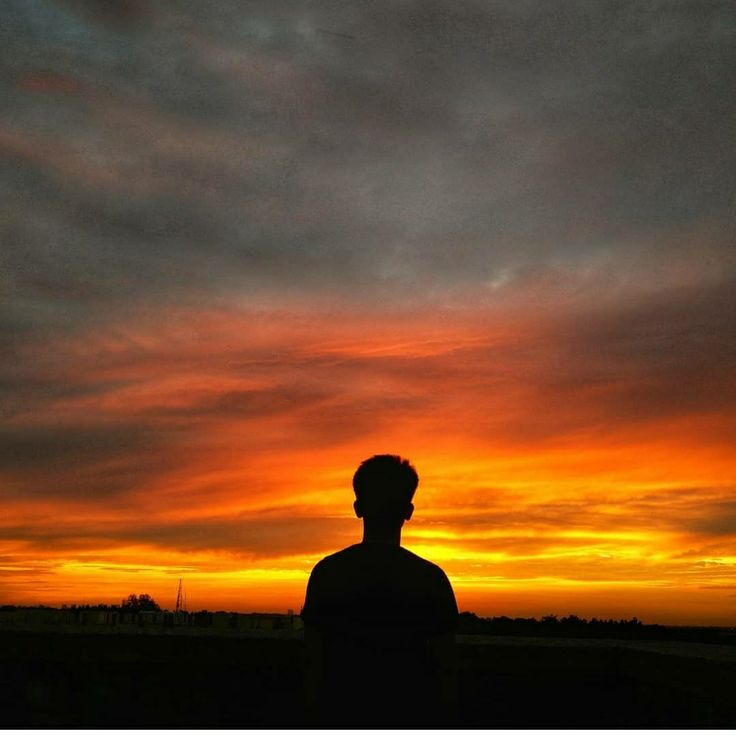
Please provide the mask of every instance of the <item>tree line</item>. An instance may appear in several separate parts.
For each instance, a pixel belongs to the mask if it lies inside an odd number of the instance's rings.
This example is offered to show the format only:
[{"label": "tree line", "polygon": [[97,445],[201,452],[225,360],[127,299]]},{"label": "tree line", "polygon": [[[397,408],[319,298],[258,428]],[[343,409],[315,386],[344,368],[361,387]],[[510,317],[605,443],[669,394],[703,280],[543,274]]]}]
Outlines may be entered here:
[{"label": "tree line", "polygon": [[[119,611],[129,613],[135,613],[143,611],[162,611],[160,605],[148,594],[143,593],[139,595],[131,594],[121,601],[120,605],[110,604],[73,604],[69,605],[65,604],[60,605],[62,610],[90,610]],[[58,610],[54,607],[41,604],[32,606],[4,605],[0,606],[0,610],[48,609],[49,610]]]}]

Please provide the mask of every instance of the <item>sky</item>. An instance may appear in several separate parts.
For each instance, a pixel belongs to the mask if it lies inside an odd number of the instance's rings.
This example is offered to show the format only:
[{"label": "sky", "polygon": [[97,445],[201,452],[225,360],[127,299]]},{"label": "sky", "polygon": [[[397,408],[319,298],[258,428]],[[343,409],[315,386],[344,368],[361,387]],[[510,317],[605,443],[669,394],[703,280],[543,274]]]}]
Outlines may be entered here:
[{"label": "sky", "polygon": [[397,2],[104,2],[100,0],[6,0],[0,11],[0,604],[116,603],[131,593],[147,593],[171,609],[181,577],[191,610],[299,611],[310,568],[325,555],[360,540],[361,525],[352,512],[351,476],[361,460],[381,452],[410,458],[420,475],[414,518],[404,526],[403,545],[444,567],[461,607],[481,615],[633,617],[652,623],[736,625],[736,246],[736,8],[731,1],[667,2],[404,0]]}]

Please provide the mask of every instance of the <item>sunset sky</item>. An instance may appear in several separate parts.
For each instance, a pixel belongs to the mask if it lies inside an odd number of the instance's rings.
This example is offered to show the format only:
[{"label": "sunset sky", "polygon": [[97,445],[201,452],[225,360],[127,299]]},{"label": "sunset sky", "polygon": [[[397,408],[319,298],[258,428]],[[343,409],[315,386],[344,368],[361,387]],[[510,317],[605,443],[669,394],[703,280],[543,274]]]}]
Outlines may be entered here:
[{"label": "sunset sky", "polygon": [[420,475],[414,518],[404,527],[404,546],[444,567],[462,609],[484,615],[638,617],[649,623],[736,624],[736,5],[732,2],[553,2],[445,0],[334,2],[132,2],[8,0],[0,8],[0,604],[115,603],[130,593],[146,593],[171,608],[182,577],[191,610],[299,611],[310,569],[322,556],[360,540],[361,524],[352,514],[351,475],[362,460],[378,452],[409,457]]}]

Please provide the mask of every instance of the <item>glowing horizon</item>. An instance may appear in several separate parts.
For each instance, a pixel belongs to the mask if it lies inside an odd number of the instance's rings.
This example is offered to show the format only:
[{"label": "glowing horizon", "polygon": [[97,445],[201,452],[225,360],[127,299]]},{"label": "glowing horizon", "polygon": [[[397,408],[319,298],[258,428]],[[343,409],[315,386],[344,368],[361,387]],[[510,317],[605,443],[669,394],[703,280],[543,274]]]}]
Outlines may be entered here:
[{"label": "glowing horizon", "polygon": [[[442,565],[453,582],[461,609],[487,615],[547,613],[627,617],[669,622],[696,621],[727,624],[736,610],[730,580],[735,559],[729,539],[708,532],[730,504],[734,464],[729,445],[730,418],[717,411],[687,414],[685,423],[674,417],[610,417],[610,403],[640,391],[638,375],[593,397],[580,385],[547,387],[548,364],[568,348],[539,339],[547,327],[539,315],[505,317],[500,305],[482,316],[478,309],[445,311],[442,330],[412,312],[391,315],[391,330],[360,312],[330,326],[329,313],[246,312],[239,308],[208,314],[162,316],[159,329],[147,322],[53,346],[76,367],[76,383],[93,388],[14,416],[15,435],[69,427],[68,441],[61,430],[48,459],[9,476],[16,489],[4,508],[4,571],[16,573],[5,586],[5,599],[18,603],[116,602],[130,592],[148,592],[165,605],[181,576],[198,608],[299,610],[309,570],[321,556],[360,540],[360,523],[352,516],[350,478],[359,461],[378,452],[396,452],[413,460],[421,476],[415,518],[404,527],[404,546]],[[28,500],[34,484],[58,473],[62,503],[49,496]],[[92,462],[68,462],[81,447],[109,433]],[[600,387],[597,360],[585,366],[579,356],[573,371]],[[123,486],[89,503],[100,487],[117,481]],[[96,424],[84,426],[93,408]],[[190,339],[195,318],[199,337]]]}]

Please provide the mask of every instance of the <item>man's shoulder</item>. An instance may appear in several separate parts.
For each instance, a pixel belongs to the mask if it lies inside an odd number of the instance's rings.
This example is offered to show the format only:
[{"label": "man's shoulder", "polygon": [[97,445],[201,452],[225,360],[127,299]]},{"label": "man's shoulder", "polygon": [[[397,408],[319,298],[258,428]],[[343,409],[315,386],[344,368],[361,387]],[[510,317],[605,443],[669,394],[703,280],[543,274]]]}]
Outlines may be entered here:
[{"label": "man's shoulder", "polygon": [[318,575],[342,570],[370,559],[380,558],[383,563],[387,564],[396,565],[400,568],[410,568],[426,576],[445,581],[447,577],[441,567],[401,546],[366,543],[357,543],[326,556],[314,566],[312,573]]},{"label": "man's shoulder", "polygon": [[326,556],[316,563],[313,569],[315,571],[328,569],[333,566],[338,565],[345,561],[350,559],[355,556],[358,551],[357,549],[362,545],[359,544],[355,544],[338,551],[337,551]]},{"label": "man's shoulder", "polygon": [[403,547],[399,548],[404,555],[406,560],[418,567],[421,567],[431,573],[442,577],[446,577],[444,572],[440,566],[418,555]]}]

